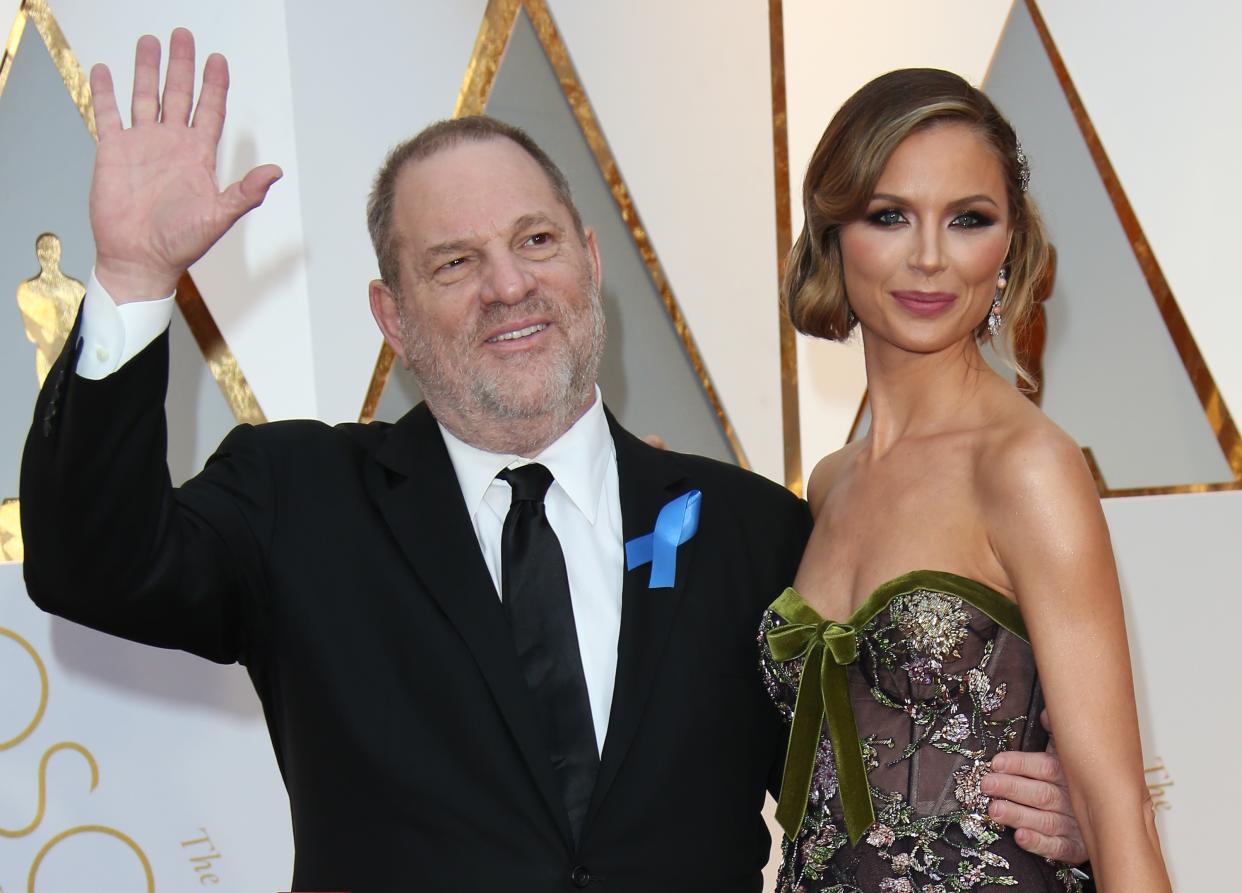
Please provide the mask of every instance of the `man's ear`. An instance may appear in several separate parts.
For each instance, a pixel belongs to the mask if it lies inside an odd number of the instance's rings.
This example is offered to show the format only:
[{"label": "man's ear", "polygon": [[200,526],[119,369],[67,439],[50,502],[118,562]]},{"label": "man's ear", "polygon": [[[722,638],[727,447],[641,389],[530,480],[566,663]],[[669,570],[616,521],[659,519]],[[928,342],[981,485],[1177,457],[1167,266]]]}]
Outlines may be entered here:
[{"label": "man's ear", "polygon": [[588,227],[585,231],[586,235],[586,243],[588,254],[593,270],[594,280],[597,286],[602,286],[602,269],[599,251],[595,232],[593,228]]},{"label": "man's ear", "polygon": [[386,283],[379,279],[369,282],[369,301],[372,314],[386,341],[404,366],[408,368],[402,337],[400,298]]}]

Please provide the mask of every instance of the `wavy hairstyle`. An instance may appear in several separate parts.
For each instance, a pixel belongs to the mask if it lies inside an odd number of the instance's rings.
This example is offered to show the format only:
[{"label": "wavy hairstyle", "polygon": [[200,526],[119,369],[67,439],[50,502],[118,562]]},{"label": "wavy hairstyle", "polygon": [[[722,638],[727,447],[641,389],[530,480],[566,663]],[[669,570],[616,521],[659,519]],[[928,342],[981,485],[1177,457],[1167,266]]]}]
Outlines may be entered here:
[{"label": "wavy hairstyle", "polygon": [[[1014,344],[1033,320],[1036,296],[1049,269],[1050,249],[1036,205],[1022,189],[1017,140],[1013,128],[985,94],[951,72],[935,69],[905,69],[887,73],[866,84],[844,103],[827,127],[809,163],[802,191],[805,224],[789,255],[782,287],[782,300],[795,329],[812,336],[843,342],[856,324],[845,290],[839,232],[843,225],[863,218],[881,175],[895,149],[913,133],[946,123],[962,123],[972,128],[992,149],[1004,173],[1013,235],[1005,262],[1009,282],[1002,296],[1002,343],[993,346],[1027,384],[1031,380],[1015,359]],[[989,337],[985,319],[974,332],[980,341]]]}]

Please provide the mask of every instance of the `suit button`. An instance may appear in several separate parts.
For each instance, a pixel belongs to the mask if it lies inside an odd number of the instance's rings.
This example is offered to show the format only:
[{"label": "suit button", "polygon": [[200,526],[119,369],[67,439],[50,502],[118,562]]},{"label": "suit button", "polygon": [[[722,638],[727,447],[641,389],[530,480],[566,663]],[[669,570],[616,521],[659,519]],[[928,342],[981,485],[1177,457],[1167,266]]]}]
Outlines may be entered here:
[{"label": "suit button", "polygon": [[590,872],[586,867],[580,865],[573,868],[570,877],[573,884],[579,888],[585,888],[591,883],[592,879]]}]

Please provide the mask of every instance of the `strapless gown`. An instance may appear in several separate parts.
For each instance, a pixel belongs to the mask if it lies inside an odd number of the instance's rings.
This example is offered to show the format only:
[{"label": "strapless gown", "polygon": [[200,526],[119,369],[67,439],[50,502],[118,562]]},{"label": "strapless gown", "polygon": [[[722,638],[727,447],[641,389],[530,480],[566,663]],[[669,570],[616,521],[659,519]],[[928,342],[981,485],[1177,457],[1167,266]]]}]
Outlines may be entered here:
[{"label": "strapless gown", "polygon": [[938,571],[915,571],[881,586],[845,623],[826,621],[789,588],[767,610],[759,636],[763,680],[778,709],[792,727],[778,816],[786,831],[777,888],[780,893],[872,893],[946,893],[1015,887],[1025,891],[1076,891],[1082,888],[1068,867],[1020,850],[1011,832],[987,818],[988,797],[979,788],[992,756],[1003,750],[1044,750],[1048,738],[1039,721],[1043,699],[1028,638],[1017,605],[999,593],[971,579]]}]

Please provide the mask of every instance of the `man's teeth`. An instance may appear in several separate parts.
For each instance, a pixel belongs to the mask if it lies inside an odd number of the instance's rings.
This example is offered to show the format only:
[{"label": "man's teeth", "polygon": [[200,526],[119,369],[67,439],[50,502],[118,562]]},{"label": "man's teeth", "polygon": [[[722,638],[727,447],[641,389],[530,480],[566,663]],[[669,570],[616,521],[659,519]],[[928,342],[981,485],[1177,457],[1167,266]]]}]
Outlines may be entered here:
[{"label": "man's teeth", "polygon": [[547,328],[547,324],[536,324],[517,330],[499,335],[488,340],[492,343],[514,340],[534,334]]}]

